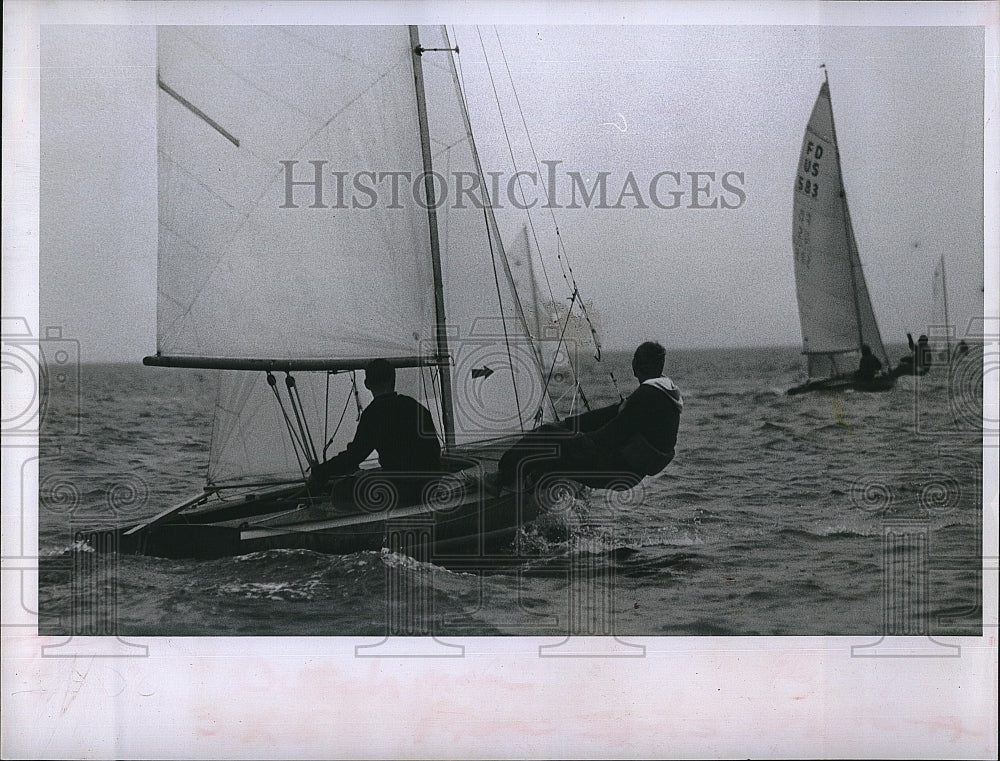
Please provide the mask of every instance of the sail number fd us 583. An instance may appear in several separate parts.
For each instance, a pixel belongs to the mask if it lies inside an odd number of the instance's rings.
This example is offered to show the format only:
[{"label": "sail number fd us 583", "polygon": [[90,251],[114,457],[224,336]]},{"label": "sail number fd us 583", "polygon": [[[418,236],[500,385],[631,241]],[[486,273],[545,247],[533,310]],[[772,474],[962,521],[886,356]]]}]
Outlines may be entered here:
[{"label": "sail number fd us 583", "polygon": [[807,196],[813,198],[818,198],[819,184],[815,178],[819,175],[821,165],[819,161],[823,155],[823,146],[808,141],[803,162],[802,173],[798,175],[796,189]]}]

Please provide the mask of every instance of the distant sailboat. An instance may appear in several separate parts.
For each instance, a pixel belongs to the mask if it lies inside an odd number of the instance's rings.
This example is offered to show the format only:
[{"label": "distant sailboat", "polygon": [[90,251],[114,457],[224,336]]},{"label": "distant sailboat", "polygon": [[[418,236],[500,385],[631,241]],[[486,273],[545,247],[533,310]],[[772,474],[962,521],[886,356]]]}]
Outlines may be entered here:
[{"label": "distant sailboat", "polygon": [[[593,303],[580,301],[577,289],[573,288],[573,295],[564,302],[553,301],[548,273],[542,266],[545,288],[535,266],[532,229],[526,222],[508,249],[511,253],[511,271],[515,289],[520,295],[528,333],[537,347],[546,379],[546,386],[557,407],[571,415],[585,410],[586,397],[579,382],[581,360],[584,353],[600,358],[600,319]],[[573,306],[579,302],[579,313],[574,313]],[[543,291],[549,294],[548,299],[543,295]]]},{"label": "distant sailboat", "polygon": [[478,549],[507,540],[537,513],[537,503],[512,497],[488,497],[465,482],[443,478],[431,484],[417,504],[396,504],[388,491],[342,505],[307,490],[309,469],[351,441],[362,405],[357,374],[373,358],[384,358],[397,368],[397,390],[420,400],[433,412],[448,470],[491,469],[513,438],[555,416],[537,343],[538,315],[525,315],[492,209],[436,202],[434,181],[402,186],[399,195],[375,204],[364,188],[386,175],[429,178],[434,169],[484,178],[447,33],[441,27],[159,27],[158,42],[159,244],[157,350],[144,364],[219,370],[220,378],[205,490],[151,519],[119,530],[120,550],[166,556],[217,556],[285,546],[346,553],[381,548],[390,520],[430,519],[435,547]]},{"label": "distant sailboat", "polygon": [[935,363],[943,362],[949,365],[951,361],[952,327],[949,320],[944,256],[942,254],[935,268],[932,278],[932,303],[928,334]]},{"label": "distant sailboat", "polygon": [[808,382],[789,390],[790,395],[817,390],[839,390],[881,391],[893,388],[894,377],[883,372],[870,379],[858,379],[856,375],[863,346],[867,344],[886,372],[891,366],[881,338],[866,284],[851,221],[844,185],[828,84],[826,80],[822,85],[806,128],[797,171],[793,205],[793,246],[798,305],[803,339],[803,352],[807,359]]}]

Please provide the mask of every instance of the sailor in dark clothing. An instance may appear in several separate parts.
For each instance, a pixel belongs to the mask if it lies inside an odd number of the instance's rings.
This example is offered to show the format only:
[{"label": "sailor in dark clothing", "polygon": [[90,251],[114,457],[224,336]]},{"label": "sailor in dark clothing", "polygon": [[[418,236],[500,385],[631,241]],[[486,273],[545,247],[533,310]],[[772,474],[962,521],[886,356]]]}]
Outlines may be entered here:
[{"label": "sailor in dark clothing", "polygon": [[929,371],[932,360],[932,354],[929,344],[929,338],[925,335],[921,335],[915,343],[911,334],[907,333],[908,343],[911,353],[901,358],[897,366],[892,372],[896,376],[907,375],[911,374],[921,376]]},{"label": "sailor in dark clothing", "polygon": [[883,367],[879,359],[873,355],[870,346],[863,344],[861,348],[861,357],[858,369],[855,375],[856,380],[864,382],[874,380]]},{"label": "sailor in dark clothing", "polygon": [[531,481],[547,473],[559,472],[590,486],[601,486],[607,483],[637,484],[643,477],[660,472],[673,458],[683,401],[678,387],[668,378],[662,376],[666,351],[659,343],[647,342],[637,348],[632,361],[633,373],[641,385],[623,402],[553,424],[543,426],[524,437],[501,458],[496,486],[500,487],[513,485],[519,474]]},{"label": "sailor in dark clothing", "polygon": [[[361,415],[354,438],[341,453],[323,463],[314,466],[309,481],[310,492],[320,490],[331,478],[352,474],[373,451],[377,451],[381,469],[370,474],[378,474],[382,482],[391,484],[409,500],[418,495],[420,489],[440,468],[440,447],[431,413],[415,399],[395,392],[395,370],[387,360],[375,359],[366,366],[364,384],[372,393],[374,398]],[[358,483],[344,483],[335,488],[335,493],[346,494],[347,490],[358,491]]]}]

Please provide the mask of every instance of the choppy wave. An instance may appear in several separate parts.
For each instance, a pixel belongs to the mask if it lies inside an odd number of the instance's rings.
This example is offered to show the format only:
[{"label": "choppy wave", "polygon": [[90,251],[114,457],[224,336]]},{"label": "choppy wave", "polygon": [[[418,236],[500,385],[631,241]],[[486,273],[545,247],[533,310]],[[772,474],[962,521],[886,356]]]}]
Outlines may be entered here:
[{"label": "choppy wave", "polygon": [[234,582],[221,585],[215,588],[214,593],[221,597],[238,597],[248,599],[264,599],[288,601],[310,601],[314,599],[316,589],[321,582],[317,579],[311,579],[303,581],[273,582]]}]

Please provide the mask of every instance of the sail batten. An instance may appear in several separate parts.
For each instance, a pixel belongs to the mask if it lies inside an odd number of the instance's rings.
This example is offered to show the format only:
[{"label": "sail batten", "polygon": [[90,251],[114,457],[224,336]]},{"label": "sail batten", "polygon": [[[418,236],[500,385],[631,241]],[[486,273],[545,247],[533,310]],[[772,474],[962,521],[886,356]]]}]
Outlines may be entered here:
[{"label": "sail batten", "polygon": [[220,134],[238,148],[240,144],[238,139],[227,131],[210,117],[203,111],[171,88],[161,80],[158,80],[158,87],[191,111],[197,116],[202,119]]}]

